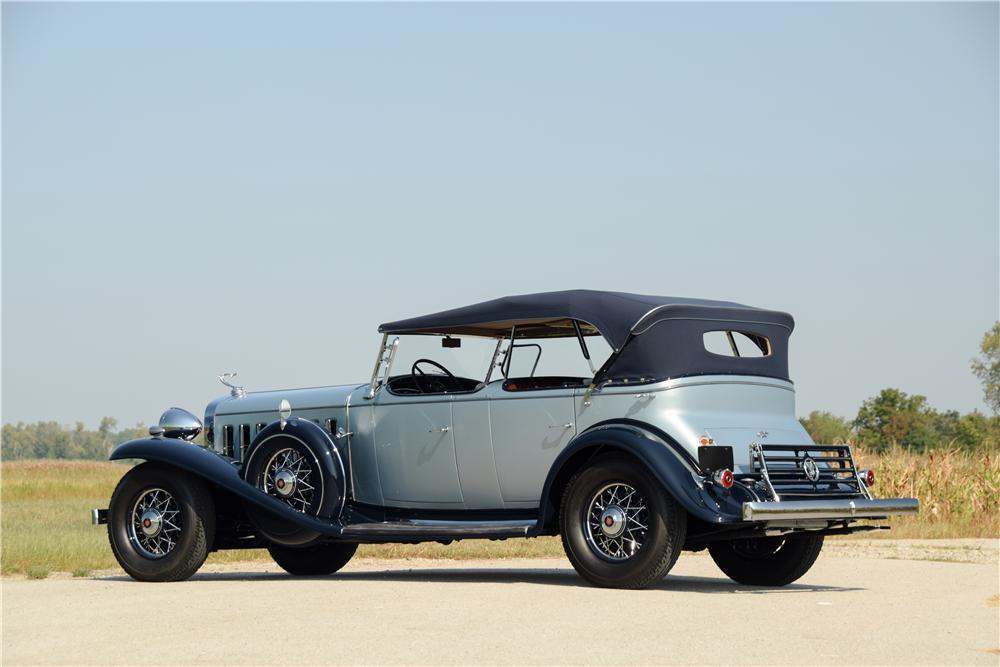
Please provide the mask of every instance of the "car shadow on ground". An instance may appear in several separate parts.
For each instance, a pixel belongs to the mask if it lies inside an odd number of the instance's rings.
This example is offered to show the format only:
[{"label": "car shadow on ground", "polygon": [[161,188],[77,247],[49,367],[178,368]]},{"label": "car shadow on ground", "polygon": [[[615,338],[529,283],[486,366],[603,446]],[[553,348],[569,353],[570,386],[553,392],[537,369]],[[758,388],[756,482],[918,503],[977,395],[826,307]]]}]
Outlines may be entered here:
[{"label": "car shadow on ground", "polygon": [[[435,568],[396,570],[347,571],[328,576],[294,577],[281,571],[202,572],[193,576],[191,581],[261,581],[286,582],[292,580],[303,580],[321,582],[358,581],[447,584],[451,583],[526,584],[591,588],[574,570],[563,568]],[[668,575],[651,590],[704,593],[779,594],[806,592],[819,592],[828,593],[867,590],[863,588],[794,583],[783,587],[761,587],[738,584],[721,575],[716,577]],[[110,576],[100,578],[109,581],[132,581],[128,576]]]}]

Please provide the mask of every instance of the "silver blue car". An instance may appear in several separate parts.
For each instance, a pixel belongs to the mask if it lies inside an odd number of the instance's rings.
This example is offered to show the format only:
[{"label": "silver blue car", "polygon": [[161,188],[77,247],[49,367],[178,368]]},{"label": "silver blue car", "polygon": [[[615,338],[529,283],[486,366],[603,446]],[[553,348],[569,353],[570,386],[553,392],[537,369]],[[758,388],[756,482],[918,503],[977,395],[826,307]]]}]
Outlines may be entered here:
[{"label": "silver blue car", "polygon": [[684,550],[707,550],[723,572],[738,583],[781,587],[801,577],[815,563],[825,536],[884,528],[879,519],[918,512],[916,499],[874,499],[872,470],[858,470],[848,444],[815,444],[796,419],[794,387],[788,373],[788,344],[794,321],[789,314],[727,302],[583,290],[506,297],[453,310],[383,324],[372,375],[368,383],[278,391],[247,392],[228,374],[220,378],[231,390],[207,406],[203,420],[180,408],[168,408],[148,437],[118,445],[110,459],[143,459],[120,480],[107,509],[93,510],[94,523],[107,524],[111,547],[124,571],[140,581],[177,581],[194,575],[212,550],[265,547],[280,566],[293,575],[330,575],[350,561],[359,544],[522,538],[559,534],[572,566],[590,583],[604,587],[643,588],[660,581]]}]

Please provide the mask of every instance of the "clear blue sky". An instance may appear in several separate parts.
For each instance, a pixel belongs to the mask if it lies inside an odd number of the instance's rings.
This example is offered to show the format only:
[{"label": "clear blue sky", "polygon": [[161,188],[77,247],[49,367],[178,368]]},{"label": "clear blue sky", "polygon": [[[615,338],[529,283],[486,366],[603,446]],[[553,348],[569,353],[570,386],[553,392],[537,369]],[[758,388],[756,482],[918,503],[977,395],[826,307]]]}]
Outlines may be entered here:
[{"label": "clear blue sky", "polygon": [[235,368],[250,389],[364,381],[373,365],[378,323],[512,293],[583,287],[733,300],[789,311],[798,320],[790,358],[800,414],[819,408],[853,417],[861,401],[888,386],[926,395],[937,409],[982,410],[980,387],[968,369],[981,337],[998,315],[998,4],[505,5],[3,4],[2,421],[151,421],[173,403],[197,411],[222,390],[214,374]]}]

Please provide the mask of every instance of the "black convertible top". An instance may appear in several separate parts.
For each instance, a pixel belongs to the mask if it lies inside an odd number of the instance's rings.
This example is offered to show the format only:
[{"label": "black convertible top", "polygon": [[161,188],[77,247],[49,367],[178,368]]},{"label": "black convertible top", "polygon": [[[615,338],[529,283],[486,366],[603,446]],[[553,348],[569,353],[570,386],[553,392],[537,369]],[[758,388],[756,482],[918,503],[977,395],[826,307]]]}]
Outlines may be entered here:
[{"label": "black convertible top", "polygon": [[512,326],[518,325],[517,337],[532,338],[576,335],[571,320],[577,320],[583,327],[585,335],[602,334],[615,350],[620,349],[634,329],[639,329],[641,321],[664,317],[689,316],[715,318],[762,319],[792,327],[792,317],[784,313],[764,310],[732,302],[678,297],[645,295],[580,289],[503,297],[473,305],[383,324],[379,328],[379,333],[402,334],[441,334],[501,337],[509,336]]},{"label": "black convertible top", "polygon": [[[566,290],[504,297],[469,306],[380,325],[379,332],[389,334],[471,335],[498,338],[509,337],[513,329],[516,338],[576,337],[578,325],[583,335],[602,335],[615,352],[598,374],[607,377],[633,377],[644,380],[708,373],[757,374],[787,379],[787,339],[795,324],[788,313],[755,308],[734,302],[589,290]],[[761,340],[768,353],[762,357],[730,357],[707,352],[702,339],[703,332],[728,330],[744,332]]]}]

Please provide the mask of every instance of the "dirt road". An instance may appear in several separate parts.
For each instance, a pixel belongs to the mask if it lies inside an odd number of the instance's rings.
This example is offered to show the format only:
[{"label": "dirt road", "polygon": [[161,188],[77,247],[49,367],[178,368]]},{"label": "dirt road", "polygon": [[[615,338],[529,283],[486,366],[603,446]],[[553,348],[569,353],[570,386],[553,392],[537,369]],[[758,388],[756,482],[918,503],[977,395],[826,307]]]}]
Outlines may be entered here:
[{"label": "dirt road", "polygon": [[359,560],[330,578],[292,579],[265,562],[202,573],[191,581],[174,584],[138,584],[114,572],[90,579],[52,578],[45,580],[4,579],[3,584],[3,664],[273,664],[277,665],[438,663],[741,664],[1000,664],[1000,616],[997,563],[875,558],[832,547],[802,581],[780,590],[739,586],[722,577],[708,556],[685,553],[671,574],[656,589],[636,592],[605,590],[585,586],[564,560],[469,561]]}]

